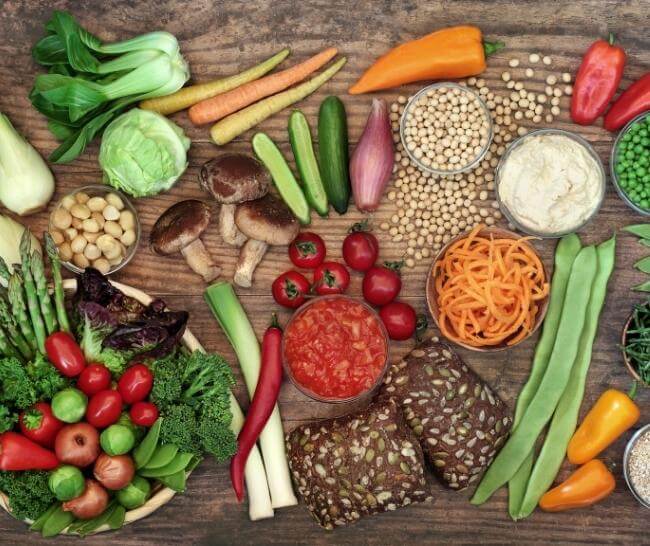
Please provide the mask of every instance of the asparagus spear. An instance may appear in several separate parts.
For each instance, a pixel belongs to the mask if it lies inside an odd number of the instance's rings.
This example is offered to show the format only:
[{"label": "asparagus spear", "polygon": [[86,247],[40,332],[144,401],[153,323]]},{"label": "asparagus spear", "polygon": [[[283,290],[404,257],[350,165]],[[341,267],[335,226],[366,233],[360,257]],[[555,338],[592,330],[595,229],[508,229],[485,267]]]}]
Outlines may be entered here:
[{"label": "asparagus spear", "polygon": [[8,284],[10,273],[7,265],[5,261],[1,256],[0,259],[0,279],[4,280],[6,284]]},{"label": "asparagus spear", "polygon": [[44,245],[50,261],[54,288],[54,295],[56,311],[60,329],[70,333],[70,325],[65,306],[65,295],[63,287],[63,282],[61,272],[61,263],[56,244],[49,232],[44,232]]},{"label": "asparagus spear", "polygon": [[33,351],[37,349],[36,337],[31,323],[23,295],[22,284],[18,271],[15,269],[9,280],[8,287],[8,296],[11,306],[13,315],[25,339],[26,339]]},{"label": "asparagus spear", "polygon": [[13,357],[19,360],[20,362],[25,363],[25,359],[21,356],[12,344],[4,330],[0,327],[0,354],[1,354],[7,357]]},{"label": "asparagus spear", "polygon": [[25,230],[21,239],[20,246],[20,250],[22,261],[23,288],[29,314],[34,331],[39,351],[44,354],[45,350],[46,331],[43,319],[41,315],[39,302],[33,277],[31,271],[31,236],[29,230]]},{"label": "asparagus spear", "polygon": [[2,327],[12,341],[14,345],[25,359],[29,360],[33,357],[33,353],[32,349],[18,327],[15,319],[12,315],[7,301],[4,294],[0,298],[0,327]]},{"label": "asparagus spear", "polygon": [[33,251],[31,257],[31,272],[35,283],[38,299],[40,306],[41,313],[43,317],[46,329],[48,335],[58,331],[57,318],[51,301],[44,268],[43,258],[39,252]]}]

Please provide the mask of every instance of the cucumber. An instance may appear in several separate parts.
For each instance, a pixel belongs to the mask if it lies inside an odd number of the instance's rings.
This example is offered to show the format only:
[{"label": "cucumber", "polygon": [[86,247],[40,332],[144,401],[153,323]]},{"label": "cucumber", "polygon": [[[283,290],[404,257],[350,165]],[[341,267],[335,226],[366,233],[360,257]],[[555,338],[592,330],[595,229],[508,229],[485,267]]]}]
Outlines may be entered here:
[{"label": "cucumber", "polygon": [[322,179],[327,196],[334,209],[340,214],[344,214],[347,210],[350,197],[348,134],[345,108],[341,100],[335,96],[329,96],[321,104],[319,112],[318,126],[320,170]]},{"label": "cucumber", "polygon": [[294,110],[290,116],[288,128],[291,145],[296,164],[302,180],[304,193],[311,207],[323,217],[328,215],[328,201],[323,184],[312,144],[312,137],[308,122],[304,114],[299,110]]},{"label": "cucumber", "polygon": [[283,200],[303,226],[310,224],[310,208],[308,203],[288,164],[275,144],[265,133],[258,133],[253,136],[252,143],[253,149],[256,155],[269,171],[278,190]]}]

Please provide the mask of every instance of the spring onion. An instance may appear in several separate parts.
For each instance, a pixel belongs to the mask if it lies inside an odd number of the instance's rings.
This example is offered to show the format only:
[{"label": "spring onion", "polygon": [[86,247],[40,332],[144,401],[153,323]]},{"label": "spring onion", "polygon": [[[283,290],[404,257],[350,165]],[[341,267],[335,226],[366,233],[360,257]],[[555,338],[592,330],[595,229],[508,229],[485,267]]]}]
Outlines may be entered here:
[{"label": "spring onion", "polygon": [[[251,324],[230,283],[220,282],[209,287],[205,293],[205,299],[234,349],[240,364],[249,395],[252,399],[256,388],[261,364],[260,346]],[[260,436],[260,442],[273,508],[279,508],[297,504],[291,483],[285,449],[284,434],[277,404]]]}]

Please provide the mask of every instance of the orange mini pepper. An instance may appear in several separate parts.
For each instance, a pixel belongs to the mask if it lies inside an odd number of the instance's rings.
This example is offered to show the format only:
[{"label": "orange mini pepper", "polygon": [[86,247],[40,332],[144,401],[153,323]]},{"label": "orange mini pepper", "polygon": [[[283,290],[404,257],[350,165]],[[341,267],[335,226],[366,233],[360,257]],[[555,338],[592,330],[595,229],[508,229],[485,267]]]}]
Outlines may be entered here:
[{"label": "orange mini pepper", "polygon": [[486,69],[486,56],[504,47],[502,42],[483,42],[481,30],[474,26],[456,26],[439,30],[416,40],[407,42],[396,47],[378,59],[349,90],[350,94],[358,94],[395,87],[403,84],[425,80],[454,79],[479,74]]},{"label": "orange mini pepper", "polygon": [[594,458],[612,443],[627,430],[636,423],[640,416],[640,410],[633,401],[636,391],[636,381],[629,394],[613,389],[609,389],[602,394],[596,403],[588,413],[580,426],[574,434],[569,443],[567,451],[567,457],[572,464],[583,464]]},{"label": "orange mini pepper", "polygon": [[607,497],[615,489],[615,479],[604,463],[597,459],[593,459],[579,468],[562,483],[556,487],[548,491],[541,497],[539,505],[542,510],[550,512],[556,512],[589,506]]}]

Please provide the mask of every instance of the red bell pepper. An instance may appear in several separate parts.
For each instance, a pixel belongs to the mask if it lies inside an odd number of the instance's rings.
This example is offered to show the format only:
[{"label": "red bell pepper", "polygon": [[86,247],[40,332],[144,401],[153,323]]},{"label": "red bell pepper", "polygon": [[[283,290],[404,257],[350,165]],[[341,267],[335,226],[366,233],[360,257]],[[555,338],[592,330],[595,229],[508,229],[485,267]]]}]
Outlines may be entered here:
[{"label": "red bell pepper", "polygon": [[278,325],[276,316],[273,315],[272,323],[265,333],[262,344],[262,356],[260,373],[254,395],[243,427],[238,436],[238,451],[231,460],[230,471],[233,488],[239,501],[243,500],[243,481],[245,465],[250,453],[272,412],[277,401],[282,381],[282,356],[281,352],[282,336],[282,331]]},{"label": "red bell pepper", "polygon": [[59,462],[55,454],[22,435],[14,432],[9,431],[0,434],[0,470],[7,471],[42,470],[50,470],[58,466]]},{"label": "red bell pepper", "polygon": [[626,60],[626,54],[622,48],[613,45],[614,39],[610,32],[608,41],[598,40],[591,45],[584,56],[575,79],[571,102],[571,117],[574,122],[583,125],[590,125],[604,112],[619,86]]},{"label": "red bell pepper", "polygon": [[625,90],[614,103],[607,113],[604,119],[604,127],[610,131],[615,131],[621,128],[629,121],[638,115],[645,111],[650,110],[650,72],[648,72]]}]

